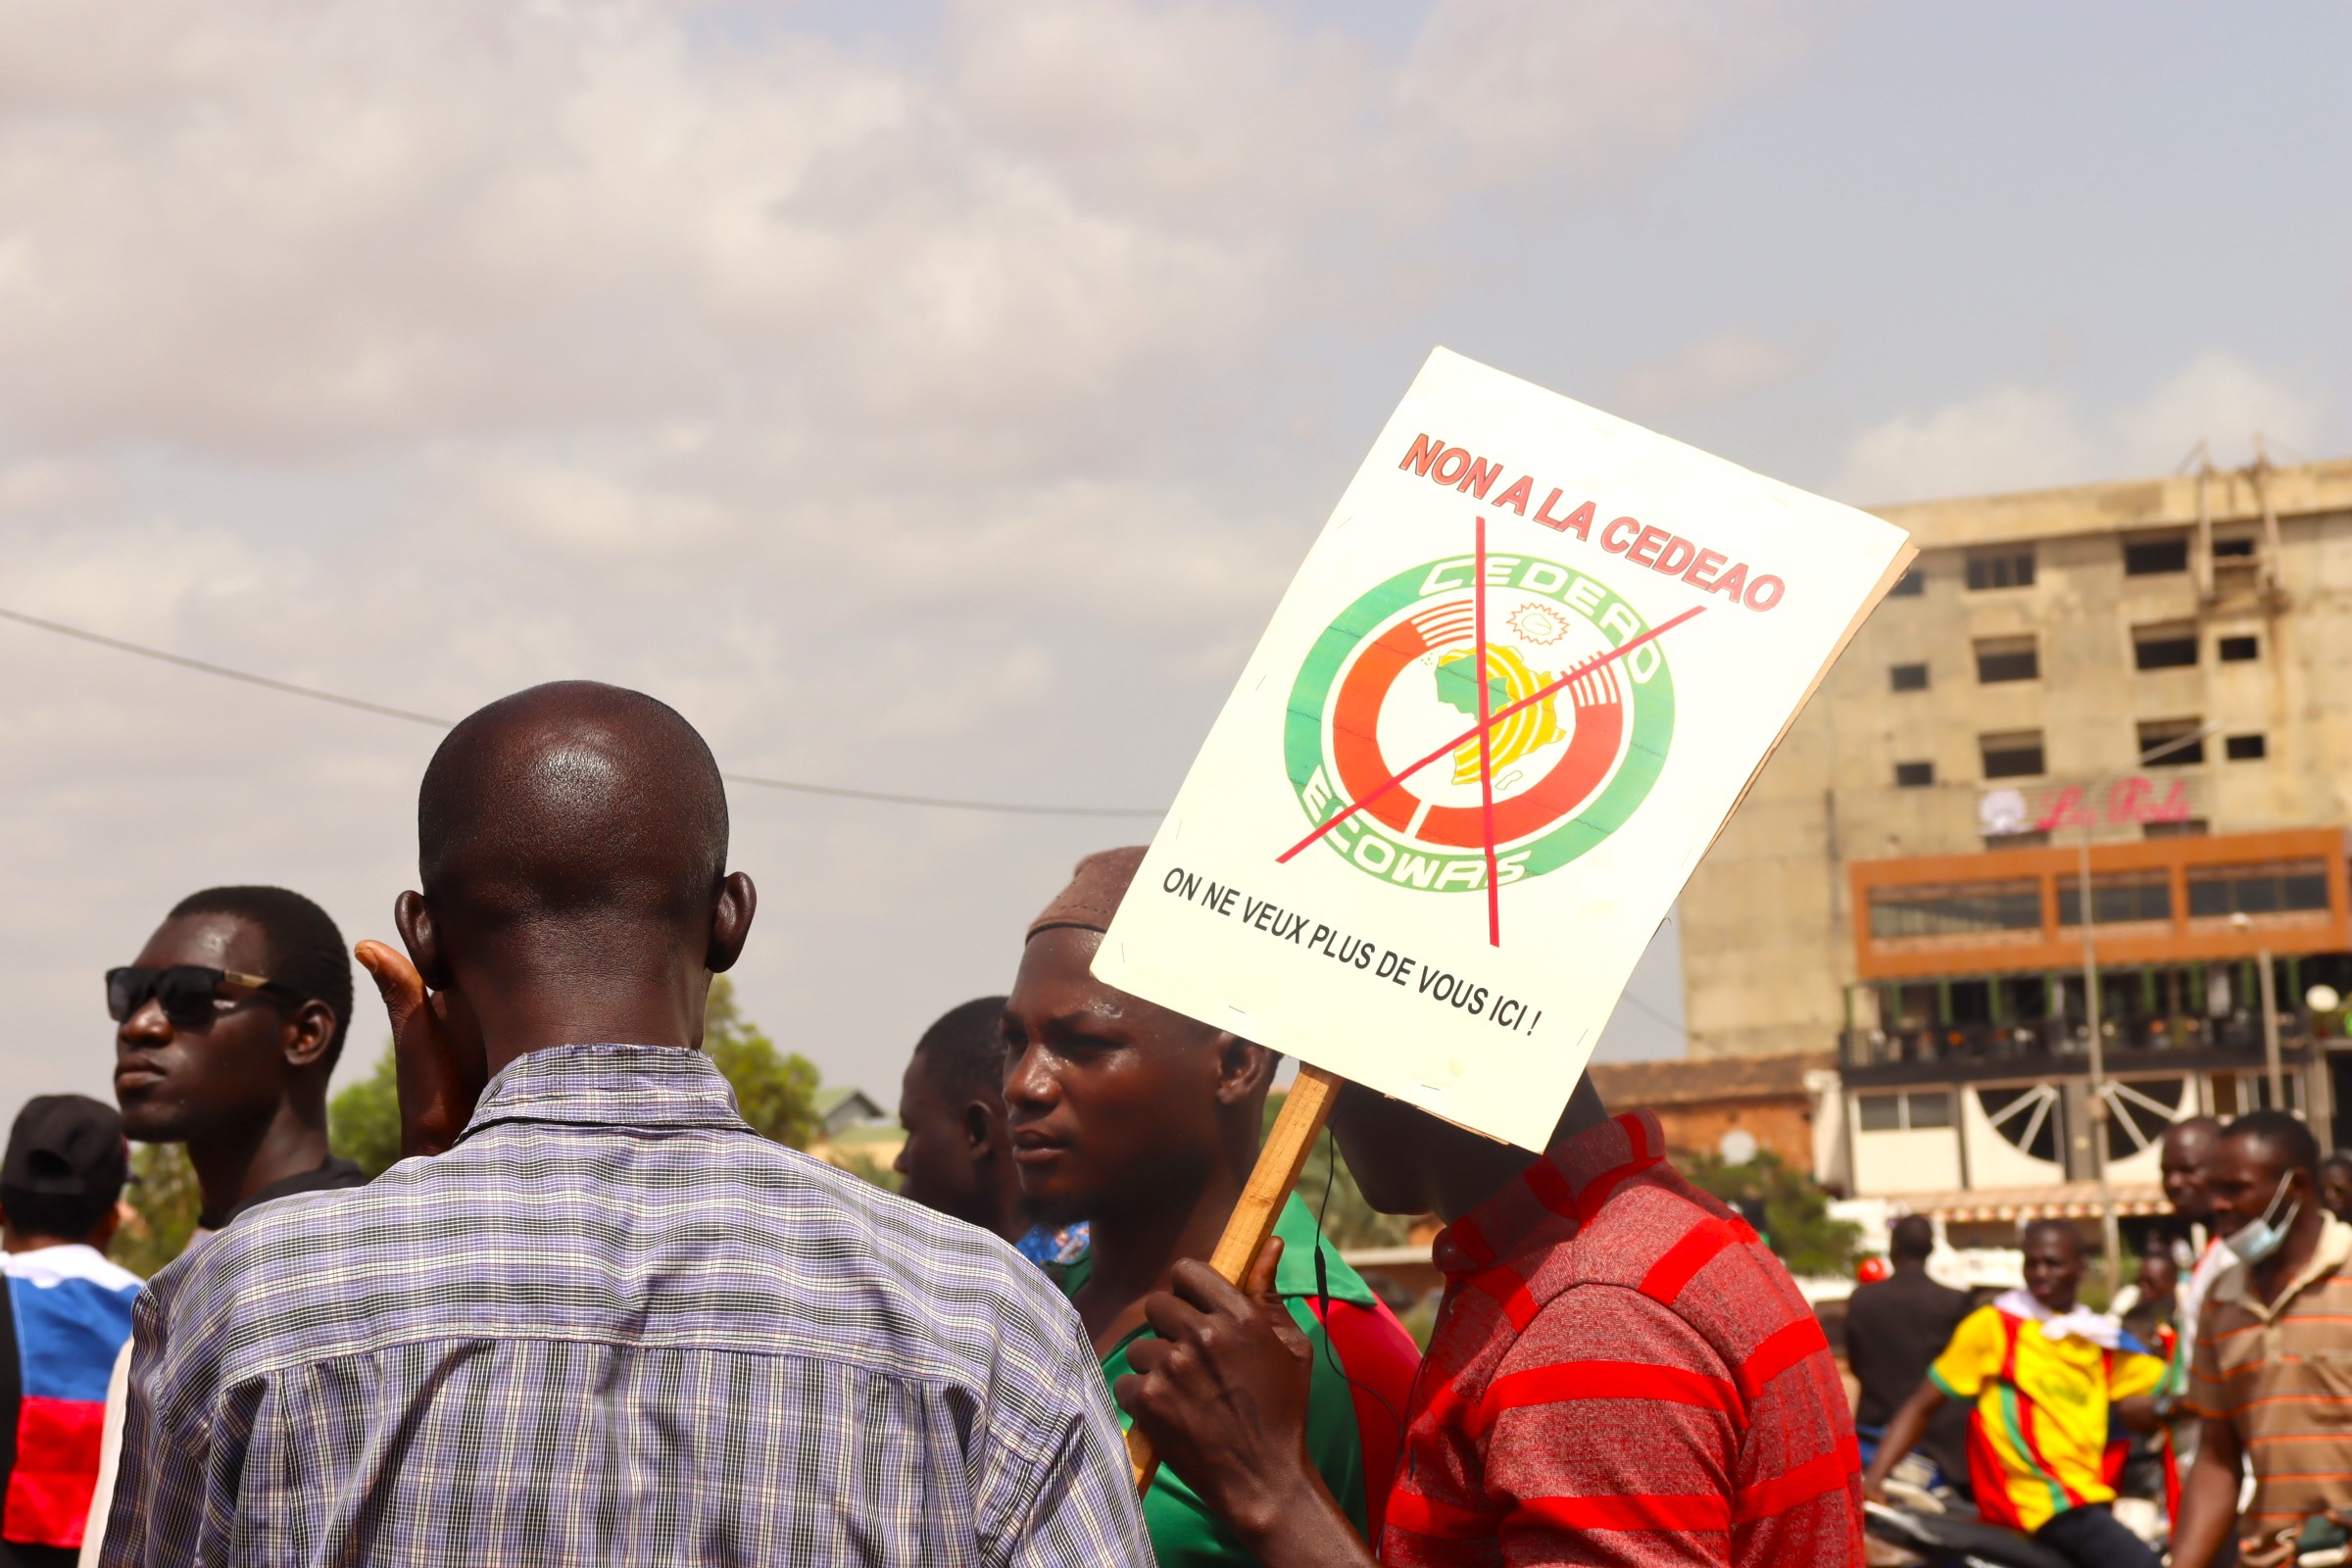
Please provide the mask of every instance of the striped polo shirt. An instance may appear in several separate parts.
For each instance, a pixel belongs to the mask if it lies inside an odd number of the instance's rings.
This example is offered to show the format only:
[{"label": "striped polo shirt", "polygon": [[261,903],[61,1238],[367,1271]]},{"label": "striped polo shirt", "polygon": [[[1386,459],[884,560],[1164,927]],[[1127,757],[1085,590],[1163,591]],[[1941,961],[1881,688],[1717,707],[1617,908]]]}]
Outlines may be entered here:
[{"label": "striped polo shirt", "polygon": [[1656,1117],[1638,1111],[1561,1141],[1495,1196],[1442,1233],[1434,1254],[1448,1284],[1407,1423],[1404,1455],[1391,1494],[1381,1559],[1388,1565],[1609,1563],[1638,1567],[1695,1564],[1842,1568],[1863,1563],[1860,1469],[1849,1407],[1820,1326],[1783,1265],[1734,1213],[1672,1171]]},{"label": "striped polo shirt", "polygon": [[2352,1507],[2352,1226],[2327,1215],[2315,1253],[2271,1304],[2262,1303],[2250,1294],[2250,1269],[2236,1264],[2221,1275],[2211,1287],[2197,1334],[2188,1403],[2200,1416],[2231,1423],[2249,1458],[2257,1488],[2241,1533],[2269,1535],[2326,1509]]}]

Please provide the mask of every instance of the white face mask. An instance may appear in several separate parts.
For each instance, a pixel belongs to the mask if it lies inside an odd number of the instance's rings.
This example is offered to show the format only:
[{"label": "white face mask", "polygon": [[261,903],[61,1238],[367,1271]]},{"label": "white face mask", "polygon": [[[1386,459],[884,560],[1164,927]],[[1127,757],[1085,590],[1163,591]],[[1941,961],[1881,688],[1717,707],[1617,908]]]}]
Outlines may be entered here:
[{"label": "white face mask", "polygon": [[2282,1246],[2287,1232],[2299,1213],[2299,1202],[2290,1206],[2282,1222],[2274,1224],[2273,1219],[2293,1172],[2289,1172],[2282,1176],[2270,1203],[2261,1217],[2224,1239],[2224,1245],[2238,1259],[2250,1265],[2269,1257]]}]

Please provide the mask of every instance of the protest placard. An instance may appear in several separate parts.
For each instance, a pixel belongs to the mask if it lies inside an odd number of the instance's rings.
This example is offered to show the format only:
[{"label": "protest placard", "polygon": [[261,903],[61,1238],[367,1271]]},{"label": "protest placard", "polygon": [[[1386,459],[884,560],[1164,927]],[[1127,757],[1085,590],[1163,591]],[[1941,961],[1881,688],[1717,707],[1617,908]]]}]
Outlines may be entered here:
[{"label": "protest placard", "polygon": [[1441,349],[1431,356],[1314,543],[1201,749],[1094,962],[1102,980],[1494,1137],[1543,1149],[1645,945],[1767,757],[1856,626],[1916,553],[1898,529]]}]

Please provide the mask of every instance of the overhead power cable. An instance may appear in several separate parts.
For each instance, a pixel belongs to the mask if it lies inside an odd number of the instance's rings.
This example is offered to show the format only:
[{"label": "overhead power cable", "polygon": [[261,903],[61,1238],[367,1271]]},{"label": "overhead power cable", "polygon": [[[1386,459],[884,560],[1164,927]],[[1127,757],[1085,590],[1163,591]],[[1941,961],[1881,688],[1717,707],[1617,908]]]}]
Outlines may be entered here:
[{"label": "overhead power cable", "polygon": [[[440,729],[454,728],[454,720],[287,681],[165,651],[1,607],[0,618],[94,645],[264,689]],[[730,772],[721,774],[730,783],[794,793],[881,804],[1016,815],[1101,818],[1109,817],[1159,817],[1162,808],[1060,806],[984,801],[881,791]]]},{"label": "overhead power cable", "polygon": [[1621,994],[1620,1002],[1631,1004],[1639,1011],[1646,1014],[1659,1025],[1671,1031],[1679,1033],[1684,1032],[1686,1026],[1669,1016],[1629,990]]}]

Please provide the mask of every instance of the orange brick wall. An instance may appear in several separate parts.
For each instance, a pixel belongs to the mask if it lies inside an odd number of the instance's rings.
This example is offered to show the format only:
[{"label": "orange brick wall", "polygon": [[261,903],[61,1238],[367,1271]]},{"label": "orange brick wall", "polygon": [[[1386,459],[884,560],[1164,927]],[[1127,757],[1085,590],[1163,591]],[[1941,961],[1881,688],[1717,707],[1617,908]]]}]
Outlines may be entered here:
[{"label": "orange brick wall", "polygon": [[1801,1172],[1812,1170],[1813,1152],[1809,1097],[1782,1099],[1714,1101],[1653,1109],[1660,1120],[1670,1151],[1712,1153],[1725,1133],[1736,1127],[1746,1130],[1762,1147]]}]

